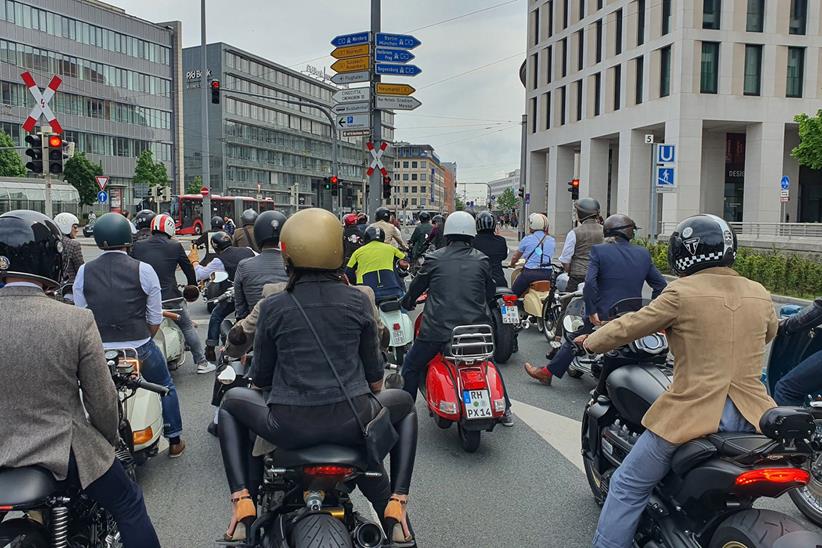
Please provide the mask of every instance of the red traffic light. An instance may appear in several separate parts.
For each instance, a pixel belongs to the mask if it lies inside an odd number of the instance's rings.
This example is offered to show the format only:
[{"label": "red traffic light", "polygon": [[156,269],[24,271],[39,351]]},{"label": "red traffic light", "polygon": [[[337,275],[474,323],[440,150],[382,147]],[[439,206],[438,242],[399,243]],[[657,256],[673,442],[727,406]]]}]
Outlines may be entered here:
[{"label": "red traffic light", "polygon": [[216,80],[213,80],[210,85],[211,85],[211,88],[215,90],[219,90],[220,88],[220,81]]},{"label": "red traffic light", "polygon": [[58,148],[62,147],[62,142],[63,144],[62,138],[58,135],[51,135],[48,139],[48,146],[51,148]]},{"label": "red traffic light", "polygon": [[337,185],[339,181],[338,177],[336,176],[332,176],[329,178],[329,182],[333,185]]},{"label": "red traffic light", "polygon": [[578,188],[580,184],[580,183],[579,179],[573,179],[570,183],[572,187]]}]

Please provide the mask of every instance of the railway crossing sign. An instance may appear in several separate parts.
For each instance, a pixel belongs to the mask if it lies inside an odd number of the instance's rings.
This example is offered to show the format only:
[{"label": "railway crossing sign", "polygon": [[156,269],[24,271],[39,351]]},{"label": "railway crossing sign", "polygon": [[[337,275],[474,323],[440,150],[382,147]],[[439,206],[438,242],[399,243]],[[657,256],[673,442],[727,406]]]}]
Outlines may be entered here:
[{"label": "railway crossing sign", "polygon": [[379,170],[383,176],[387,176],[388,173],[382,162],[382,157],[385,151],[388,147],[388,142],[383,141],[377,150],[375,147],[373,142],[369,141],[367,147],[371,155],[372,159],[366,174],[371,177],[375,170]]},{"label": "railway crossing sign", "polygon": [[49,104],[63,80],[59,76],[54,75],[45,90],[41,92],[35,81],[30,73],[27,71],[21,74],[22,80],[34,98],[36,103],[34,107],[25,121],[22,125],[23,129],[29,132],[33,131],[40,117],[44,116],[56,134],[61,134],[63,130]]}]

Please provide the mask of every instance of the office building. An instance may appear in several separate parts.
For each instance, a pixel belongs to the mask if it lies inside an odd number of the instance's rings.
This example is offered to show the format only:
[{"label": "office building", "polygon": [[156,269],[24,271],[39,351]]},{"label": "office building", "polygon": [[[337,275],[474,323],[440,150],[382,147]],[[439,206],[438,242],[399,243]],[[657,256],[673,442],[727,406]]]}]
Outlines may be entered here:
[{"label": "office building", "polygon": [[455,202],[457,182],[457,162],[443,162],[444,176],[445,211],[449,213],[455,211]]},{"label": "office building", "polygon": [[[528,54],[525,74],[527,127],[527,185],[532,211],[547,210],[553,225],[561,232],[571,227],[571,204],[567,182],[579,177],[582,196],[598,197],[605,213],[625,212],[648,228],[652,181],[675,182],[676,190],[659,195],[657,216],[667,227],[690,215],[705,212],[748,223],[822,220],[822,174],[800,167],[790,154],[799,141],[794,115],[818,111],[822,92],[820,15],[822,3],[803,0],[532,0],[528,2]],[[672,172],[659,172],[649,141],[676,145]],[[790,201],[781,212],[780,181],[784,175],[790,177]]]},{"label": "office building", "polygon": [[102,163],[104,174],[110,177],[109,188],[112,207],[134,209],[147,193],[147,188],[136,188],[131,183],[138,155],[145,150],[151,150],[156,160],[164,162],[173,186],[183,181],[183,157],[174,155],[182,146],[182,99],[178,91],[181,78],[181,26],[179,22],[152,23],[127,14],[124,10],[96,0],[4,0],[0,5],[0,127],[17,142],[23,145],[25,132],[21,126],[35,102],[19,76],[28,70],[42,90],[56,73],[63,80],[50,104],[64,130],[64,139],[76,142],[76,151],[85,152],[90,160]]},{"label": "office building", "polygon": [[488,194],[489,202],[493,203],[506,189],[511,189],[516,197],[517,197],[520,183],[520,168],[508,173],[507,176],[491,181],[487,183],[488,189]]},{"label": "office building", "polygon": [[390,208],[405,211],[404,215],[409,216],[415,215],[422,211],[437,212],[447,211],[445,184],[446,171],[433,147],[427,144],[412,144],[405,142],[397,142],[393,147],[396,155],[393,166],[393,187],[392,196],[388,204]]}]

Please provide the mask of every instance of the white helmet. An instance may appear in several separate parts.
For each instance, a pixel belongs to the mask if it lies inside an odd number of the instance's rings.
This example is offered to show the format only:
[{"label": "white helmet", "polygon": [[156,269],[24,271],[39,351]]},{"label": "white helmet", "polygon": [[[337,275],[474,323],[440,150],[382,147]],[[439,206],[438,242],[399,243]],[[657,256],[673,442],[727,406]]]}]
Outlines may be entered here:
[{"label": "white helmet", "polygon": [[546,231],[548,228],[548,221],[547,217],[539,213],[533,213],[529,215],[529,229],[532,231]]},{"label": "white helmet", "polygon": [[166,234],[170,237],[174,237],[176,233],[176,224],[172,217],[166,214],[160,214],[153,219],[151,225],[151,232],[161,232]]},{"label": "white helmet", "polygon": [[70,213],[66,212],[62,212],[55,216],[54,221],[62,233],[67,236],[71,234],[74,226],[79,226],[79,222],[78,218],[74,215]]},{"label": "white helmet", "polygon": [[443,232],[443,236],[456,235],[461,235],[473,237],[477,235],[475,218],[470,213],[463,211],[457,211],[447,216]]}]

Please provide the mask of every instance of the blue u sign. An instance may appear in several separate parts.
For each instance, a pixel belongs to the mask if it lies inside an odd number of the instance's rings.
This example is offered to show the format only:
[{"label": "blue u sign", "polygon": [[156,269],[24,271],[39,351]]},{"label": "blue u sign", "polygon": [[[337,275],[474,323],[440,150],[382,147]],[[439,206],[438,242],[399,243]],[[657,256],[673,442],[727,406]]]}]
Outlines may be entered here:
[{"label": "blue u sign", "polygon": [[658,163],[675,163],[675,145],[669,144],[659,144],[657,151],[657,159]]}]

